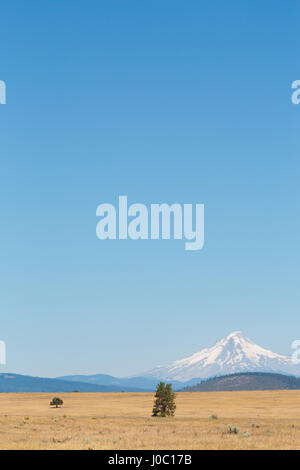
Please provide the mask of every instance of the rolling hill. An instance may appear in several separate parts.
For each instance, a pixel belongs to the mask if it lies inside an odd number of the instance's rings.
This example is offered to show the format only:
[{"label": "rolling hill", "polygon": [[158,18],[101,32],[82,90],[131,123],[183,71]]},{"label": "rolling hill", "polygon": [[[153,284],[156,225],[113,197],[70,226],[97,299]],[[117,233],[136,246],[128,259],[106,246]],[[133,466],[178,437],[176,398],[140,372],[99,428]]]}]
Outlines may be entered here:
[{"label": "rolling hill", "polygon": [[84,383],[79,381],[70,381],[47,378],[35,377],[10,373],[2,373],[0,376],[0,393],[19,392],[54,392],[52,393],[61,392],[71,392],[75,390],[82,392],[141,392],[145,390],[134,387],[123,387],[111,385],[100,385],[88,383]]},{"label": "rolling hill", "polygon": [[254,373],[244,373],[234,374],[208,379],[198,384],[191,387],[187,387],[181,391],[192,392],[239,391],[264,390],[300,390],[300,379],[293,376],[290,376],[278,374],[253,372]]}]

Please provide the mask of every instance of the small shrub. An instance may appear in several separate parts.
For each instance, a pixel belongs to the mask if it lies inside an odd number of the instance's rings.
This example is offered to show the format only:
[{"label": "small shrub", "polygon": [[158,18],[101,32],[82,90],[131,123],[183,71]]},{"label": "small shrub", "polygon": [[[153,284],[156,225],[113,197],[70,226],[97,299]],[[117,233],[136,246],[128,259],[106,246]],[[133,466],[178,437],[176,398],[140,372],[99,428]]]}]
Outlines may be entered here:
[{"label": "small shrub", "polygon": [[245,432],[238,435],[241,437],[246,437],[246,438],[251,436],[251,433],[249,432]]},{"label": "small shrub", "polygon": [[57,409],[60,405],[61,407],[63,403],[63,400],[58,397],[54,397],[50,403],[50,406],[55,406]]},{"label": "small shrub", "polygon": [[211,419],[217,420],[218,418],[219,417],[215,414],[213,414],[212,416],[211,414]]},{"label": "small shrub", "polygon": [[240,430],[239,427],[230,425],[228,427],[228,433],[231,434],[239,434]]}]

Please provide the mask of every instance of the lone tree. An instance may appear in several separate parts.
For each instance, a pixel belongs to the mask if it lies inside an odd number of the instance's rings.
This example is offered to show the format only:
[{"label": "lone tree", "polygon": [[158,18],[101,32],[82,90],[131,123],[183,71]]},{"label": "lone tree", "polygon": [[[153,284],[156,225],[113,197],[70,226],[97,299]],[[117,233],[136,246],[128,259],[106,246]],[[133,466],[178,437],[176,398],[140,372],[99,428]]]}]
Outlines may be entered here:
[{"label": "lone tree", "polygon": [[164,382],[160,382],[157,387],[155,395],[155,398],[152,417],[161,416],[159,417],[173,416],[175,412],[176,407],[175,403],[175,399],[176,395],[172,390],[172,384],[165,384]]},{"label": "lone tree", "polygon": [[63,403],[63,400],[58,397],[54,397],[50,403],[50,406],[55,406],[57,409],[60,405],[61,407]]}]

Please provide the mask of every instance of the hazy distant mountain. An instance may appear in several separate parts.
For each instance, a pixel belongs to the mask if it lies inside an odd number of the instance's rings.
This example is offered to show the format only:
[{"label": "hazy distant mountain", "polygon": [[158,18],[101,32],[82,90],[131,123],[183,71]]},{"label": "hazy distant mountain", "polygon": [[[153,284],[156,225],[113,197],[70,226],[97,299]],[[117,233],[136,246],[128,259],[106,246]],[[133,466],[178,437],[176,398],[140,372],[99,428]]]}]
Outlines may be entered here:
[{"label": "hazy distant mountain", "polygon": [[51,392],[56,393],[61,392],[70,392],[77,390],[80,392],[120,392],[124,391],[131,392],[135,392],[144,391],[136,387],[122,387],[111,385],[107,386],[88,383],[84,383],[79,381],[69,381],[47,378],[34,377],[10,373],[2,373],[0,376],[0,393],[17,392]]},{"label": "hazy distant mountain", "polygon": [[166,380],[188,381],[195,378],[207,378],[219,375],[223,375],[244,372],[273,372],[300,376],[300,366],[293,363],[290,357],[280,355],[262,348],[251,341],[240,332],[234,332],[218,342],[213,347],[203,349],[189,357],[181,360],[178,360],[169,365],[158,367],[143,374],[144,376]]},{"label": "hazy distant mountain", "polygon": [[251,373],[247,373],[235,374],[208,379],[195,386],[186,388],[182,391],[191,392],[200,392],[223,391],[271,390],[296,390],[300,389],[300,378],[296,378],[295,376],[288,376],[279,374],[267,373],[253,372]]},{"label": "hazy distant mountain", "polygon": [[203,379],[220,376],[252,372],[270,373],[300,376],[300,365],[294,365],[291,358],[267,350],[257,345],[244,336],[241,332],[234,332],[216,343],[213,347],[203,349],[189,357],[165,366],[158,367],[143,374],[127,378],[119,378],[105,374],[83,375],[73,375],[60,377],[53,379],[24,376],[15,374],[0,374],[0,392],[16,391],[41,392],[69,392],[75,389],[85,392],[118,392],[122,391],[133,392],[143,392],[155,390],[157,383],[161,380],[172,383],[174,390],[179,390],[185,387],[196,385]]},{"label": "hazy distant mountain", "polygon": [[[109,386],[115,386],[128,389],[129,388],[136,390],[143,391],[154,391],[159,381],[157,378],[140,376],[136,377],[124,378],[119,378],[115,377],[105,374],[95,374],[93,375],[74,375],[58,377],[57,380],[72,381],[77,381],[92,384],[102,385]],[[185,384],[182,382],[174,380],[175,381],[171,381],[175,390],[182,388]],[[192,385],[196,382],[192,380],[191,385]]]}]

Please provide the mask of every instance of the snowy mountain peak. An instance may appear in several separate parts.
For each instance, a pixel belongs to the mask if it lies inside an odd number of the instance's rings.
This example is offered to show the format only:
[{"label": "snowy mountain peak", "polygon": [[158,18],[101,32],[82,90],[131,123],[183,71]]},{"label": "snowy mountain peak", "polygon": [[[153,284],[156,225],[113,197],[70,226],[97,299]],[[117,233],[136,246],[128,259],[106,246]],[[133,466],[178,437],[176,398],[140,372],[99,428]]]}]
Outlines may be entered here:
[{"label": "snowy mountain peak", "polygon": [[240,331],[235,331],[237,332],[233,332],[229,334],[226,338],[226,339],[235,338],[245,338],[242,332]]},{"label": "snowy mountain peak", "polygon": [[166,380],[170,380],[187,381],[196,378],[206,378],[218,375],[222,375],[243,372],[276,372],[295,375],[300,375],[300,367],[293,364],[290,357],[281,355],[265,349],[251,341],[240,331],[234,331],[211,347],[202,349],[191,356],[181,360],[176,361],[170,365],[157,367],[144,375]]},{"label": "snowy mountain peak", "polygon": [[236,331],[231,333],[226,337],[239,336],[243,336],[243,335],[242,331]]}]

